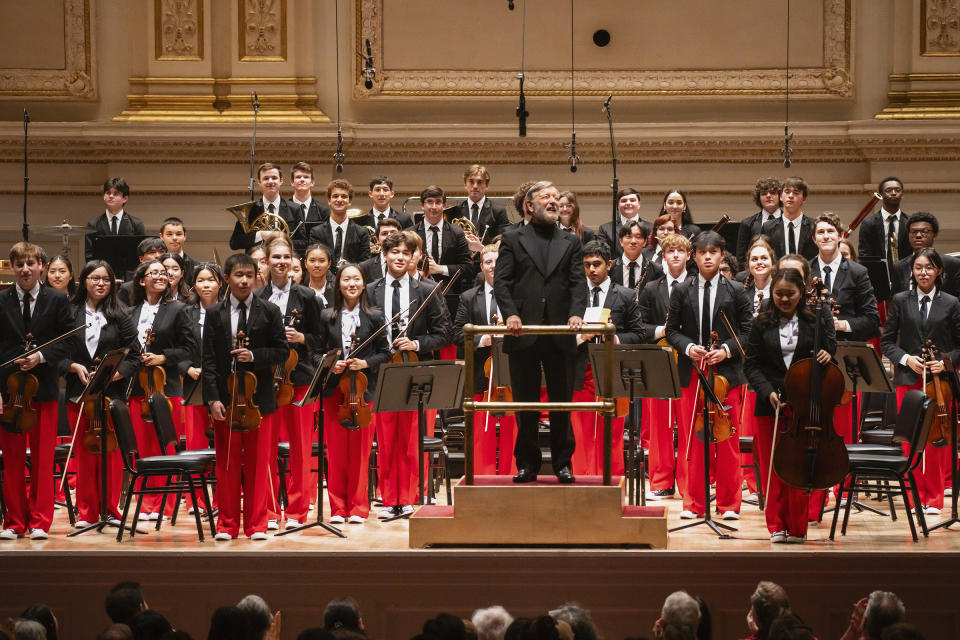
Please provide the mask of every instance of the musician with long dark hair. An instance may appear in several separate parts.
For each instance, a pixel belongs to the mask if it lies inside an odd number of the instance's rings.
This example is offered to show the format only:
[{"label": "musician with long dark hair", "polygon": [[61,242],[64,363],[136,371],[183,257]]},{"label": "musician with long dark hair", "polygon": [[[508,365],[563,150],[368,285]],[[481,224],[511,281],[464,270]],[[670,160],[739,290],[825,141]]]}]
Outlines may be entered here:
[{"label": "musician with long dark hair", "polygon": [[[81,395],[95,368],[98,360],[111,350],[129,348],[129,352],[120,364],[106,395],[111,398],[124,398],[127,379],[139,369],[140,344],[136,339],[136,327],[117,297],[114,272],[106,261],[94,260],[87,263],[79,275],[77,291],[72,300],[74,316],[77,324],[87,324],[86,330],[69,340],[70,352],[64,361],[68,419],[71,427],[76,425],[73,451],[77,461],[76,503],[78,515],[77,527],[82,528],[100,519],[100,507],[101,462],[98,454],[90,452],[83,444],[90,422],[81,405],[71,401]],[[107,515],[119,519],[118,503],[121,489],[122,461],[118,450],[108,456],[107,499]]]},{"label": "musician with long dark hair", "polygon": [[[781,406],[779,397],[786,373],[793,362],[813,356],[815,332],[818,317],[802,302],[806,288],[802,274],[796,269],[788,268],[777,271],[771,283],[772,304],[764,307],[752,324],[746,351],[744,371],[752,387],[756,392],[755,421],[756,427],[754,454],[758,460],[765,493],[765,516],[772,543],[794,542],[803,543],[807,532],[809,494],[805,491],[789,487],[774,473],[772,477],[767,477],[771,457],[776,409]],[[821,334],[821,349],[815,354],[819,364],[826,364],[837,347],[833,323],[824,315],[819,318]]]}]

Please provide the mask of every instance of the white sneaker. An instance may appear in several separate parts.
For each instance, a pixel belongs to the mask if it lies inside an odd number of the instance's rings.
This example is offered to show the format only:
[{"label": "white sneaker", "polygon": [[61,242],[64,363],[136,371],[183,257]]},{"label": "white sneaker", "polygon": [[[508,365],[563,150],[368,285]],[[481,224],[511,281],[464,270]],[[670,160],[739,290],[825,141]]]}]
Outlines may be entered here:
[{"label": "white sneaker", "polygon": [[400,516],[406,516],[414,514],[414,509],[413,505],[405,505],[401,507]]},{"label": "white sneaker", "polygon": [[952,496],[952,487],[949,486],[944,489],[944,495],[947,496]]},{"label": "white sneaker", "polygon": [[285,523],[285,529],[291,529],[296,528],[301,526],[301,524],[298,520],[292,519],[287,519]]},{"label": "white sneaker", "polygon": [[148,515],[148,519],[151,521],[156,521],[160,520],[160,516],[159,512],[153,512]]},{"label": "white sneaker", "polygon": [[378,510],[378,519],[388,519],[393,518],[396,514],[392,506],[385,506]]},{"label": "white sneaker", "polygon": [[30,532],[30,540],[45,540],[49,537],[47,532],[41,529],[37,528],[33,528]]},{"label": "white sneaker", "polygon": [[771,534],[770,539],[771,543],[776,543],[781,544],[787,542],[787,535],[786,531],[778,531]]},{"label": "white sneaker", "polygon": [[724,520],[739,520],[741,515],[737,512],[732,510],[724,511],[721,517]]},{"label": "white sneaker", "polygon": [[685,509],[680,512],[680,519],[696,519],[698,515],[693,512]]},{"label": "white sneaker", "polygon": [[271,519],[272,520],[268,520],[267,527],[268,530],[279,530],[279,524],[277,520]]},{"label": "white sneaker", "polygon": [[745,500],[749,500],[755,502],[759,501],[758,500],[758,494],[755,492],[747,494],[747,496],[743,499]]},{"label": "white sneaker", "polygon": [[268,533],[260,531],[261,532],[256,532],[251,535],[249,539],[256,541],[263,541],[268,539]]},{"label": "white sneaker", "polygon": [[329,522],[332,524],[343,524],[345,523],[345,519],[343,516],[339,515],[335,515],[330,517]]},{"label": "white sneaker", "polygon": [[0,531],[0,540],[15,540],[20,537],[17,531],[11,528]]},{"label": "white sneaker", "polygon": [[118,518],[111,516],[110,515],[107,519],[108,524],[119,527],[121,526],[121,522]]},{"label": "white sneaker", "polygon": [[138,516],[138,520],[143,521],[149,521],[150,519],[150,513],[140,512]]},{"label": "white sneaker", "polygon": [[78,529],[82,529],[90,526],[92,524],[88,522],[81,520],[77,520],[74,526]]},{"label": "white sneaker", "polygon": [[348,519],[349,524],[363,524],[366,519],[358,515],[351,515]]},{"label": "white sneaker", "polygon": [[233,539],[231,534],[222,531],[217,533],[213,538],[217,541],[229,541]]},{"label": "white sneaker", "polygon": [[940,509],[935,507],[929,506],[924,506],[922,507],[924,515],[940,515],[941,511]]},{"label": "white sneaker", "polygon": [[795,536],[787,534],[785,542],[792,544],[801,544],[805,542],[807,536]]}]

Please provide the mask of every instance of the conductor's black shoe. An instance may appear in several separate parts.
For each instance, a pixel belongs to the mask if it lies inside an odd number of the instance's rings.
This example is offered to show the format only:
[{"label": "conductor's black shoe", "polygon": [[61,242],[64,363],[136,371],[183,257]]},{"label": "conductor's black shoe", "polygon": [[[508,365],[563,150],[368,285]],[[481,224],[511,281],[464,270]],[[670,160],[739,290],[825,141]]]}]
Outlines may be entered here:
[{"label": "conductor's black shoe", "polygon": [[570,468],[568,467],[563,467],[555,473],[559,483],[564,484],[571,484],[575,482],[575,479]]},{"label": "conductor's black shoe", "polygon": [[537,477],[537,473],[531,469],[525,468],[521,468],[517,474],[513,478],[513,483],[528,483],[536,481]]}]

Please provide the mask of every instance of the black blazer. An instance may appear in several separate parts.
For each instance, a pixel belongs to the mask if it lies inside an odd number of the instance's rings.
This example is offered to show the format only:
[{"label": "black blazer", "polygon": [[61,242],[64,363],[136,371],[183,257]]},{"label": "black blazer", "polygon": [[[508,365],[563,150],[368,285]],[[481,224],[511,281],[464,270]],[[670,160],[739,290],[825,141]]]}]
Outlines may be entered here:
[{"label": "black blazer", "polygon": [[881,347],[884,353],[894,365],[894,382],[896,386],[917,384],[921,377],[908,367],[899,364],[904,355],[920,356],[920,349],[929,338],[942,353],[950,355],[955,363],[960,362],[960,301],[955,297],[938,289],[930,303],[925,330],[922,326],[919,308],[920,296],[916,290],[896,294],[890,302],[881,340]]},{"label": "black blazer", "polygon": [[[411,339],[419,342],[418,358],[423,359],[432,359],[432,352],[438,351],[451,343],[451,333],[449,317],[445,305],[438,295],[414,321],[405,335]],[[407,317],[412,317],[430,294],[436,284],[432,282],[427,283],[410,279],[410,301]],[[384,299],[386,279],[382,278],[368,285],[367,292],[372,304],[380,309],[384,309]],[[392,310],[394,316],[399,310]]]},{"label": "black blazer", "polygon": [[[943,291],[956,297],[960,297],[960,258],[946,254],[939,253],[944,265],[942,287]],[[910,290],[912,286],[912,254],[895,263],[891,269],[891,290],[893,294]]]},{"label": "black blazer", "polygon": [[[358,358],[366,360],[368,368],[365,372],[368,382],[367,391],[364,395],[365,400],[372,401],[375,393],[379,367],[390,360],[390,346],[387,340],[387,332],[383,331],[371,344],[358,354]],[[326,353],[334,349],[342,349],[342,330],[341,315],[331,308],[323,310],[318,324],[319,328],[318,353]],[[383,312],[375,308],[370,315],[360,309],[360,324],[356,332],[356,345],[358,346],[365,341],[378,329],[385,324]],[[326,397],[332,394],[343,374],[332,374],[325,390]]]},{"label": "black blazer", "polygon": [[[463,326],[468,323],[484,325],[490,321],[487,313],[484,282],[462,293],[459,298],[459,303],[452,329],[452,341],[462,348],[464,343]],[[473,393],[482,393],[487,390],[488,382],[484,369],[484,363],[490,355],[491,347],[475,348],[474,366],[474,388]],[[473,338],[475,347],[479,341],[480,335]]]},{"label": "black blazer", "polygon": [[[235,251],[246,251],[256,243],[256,231],[244,233],[239,220],[235,225],[229,241],[230,248]],[[286,222],[291,232],[300,222],[299,211],[290,205],[288,201],[280,198],[277,214]],[[247,218],[248,225],[252,224],[256,218],[265,212],[262,195],[249,210]],[[296,250],[297,244],[297,239],[295,235],[294,244]]]},{"label": "black blazer", "polygon": [[184,272],[183,277],[189,286],[193,286],[195,279],[195,271],[200,262],[184,252],[182,257],[184,262]]},{"label": "black blazer", "polygon": [[[859,228],[858,245],[859,257],[864,258],[868,257],[875,258],[885,258],[887,254],[886,247],[886,241],[887,233],[881,210],[873,213],[863,220]],[[897,257],[901,259],[910,257],[913,252],[909,242],[909,235],[907,231],[907,224],[908,216],[901,211],[898,217],[898,252]]]},{"label": "black blazer", "polygon": [[765,211],[761,210],[756,213],[742,220],[739,225],[737,242],[736,255],[741,270],[746,270],[746,253],[753,239],[762,233],[762,228],[764,215]]},{"label": "black blazer", "polygon": [[[621,217],[618,212],[616,227],[613,228],[612,220],[601,224],[596,235],[598,239],[605,241],[611,250],[611,256],[615,259],[622,255],[622,248],[619,241],[619,233],[621,226]],[[644,221],[638,216],[636,219],[638,223],[644,224]]]},{"label": "black blazer", "polygon": [[[445,285],[457,272],[463,271],[454,285],[452,292],[454,301],[456,301],[456,294],[465,290],[471,286],[472,280],[472,257],[463,229],[444,220],[440,222],[442,229],[440,247],[441,258],[439,263],[448,267],[449,275],[431,274],[431,279],[444,282]],[[423,252],[425,256],[430,253],[430,242],[427,237],[425,221],[422,219],[415,225],[414,230],[423,241]]]},{"label": "black blazer", "polygon": [[[257,379],[257,388],[254,394],[254,401],[263,416],[276,412],[276,396],[273,384],[274,367],[288,357],[288,349],[280,311],[275,305],[251,294],[247,320],[247,334],[254,359],[252,363],[238,363],[238,369],[253,372]],[[203,334],[202,359],[203,400],[208,406],[215,401],[221,401],[225,406],[229,404],[227,381],[231,367],[232,333],[230,314],[230,295],[207,310]]]},{"label": "black blazer", "polygon": [[[160,305],[152,326],[153,341],[150,346],[142,349],[145,353],[163,354],[167,361],[162,365],[166,374],[166,382],[163,393],[168,396],[181,396],[183,392],[181,376],[181,367],[184,362],[193,363],[198,359],[199,347],[186,307],[183,303],[161,301]],[[143,308],[142,303],[131,309],[130,316],[135,332]],[[136,379],[132,387],[131,396],[139,396],[145,393]]]},{"label": "black blazer", "polygon": [[[640,262],[640,270],[637,274],[637,282],[641,283],[641,273],[644,275],[646,284],[664,276],[664,272],[661,266],[641,255]],[[624,258],[622,256],[614,260],[610,272],[611,279],[615,284],[627,287],[629,282],[623,282],[623,268]]]},{"label": "black blazer", "polygon": [[[387,213],[387,217],[397,220],[403,229],[407,229],[413,226],[413,222],[409,214],[397,210],[390,207]],[[373,227],[376,231],[378,227],[372,207],[367,213],[362,216],[352,219],[357,225]]]},{"label": "black blazer", "polygon": [[[94,236],[105,236],[112,235],[106,212],[105,212],[87,222],[86,227],[88,231],[85,237],[85,257],[87,261],[93,259],[92,247]],[[118,226],[118,235],[141,236],[146,235],[144,223],[138,218],[131,215],[124,210],[123,215]],[[117,275],[122,277],[122,273]]]},{"label": "black blazer", "polygon": [[[620,344],[638,344],[646,341],[646,336],[641,317],[640,309],[635,299],[634,290],[612,283],[604,301],[603,308],[610,309],[609,321],[618,329],[616,335]],[[574,390],[579,390],[583,388],[588,360],[588,343],[583,343],[578,346],[574,372]]]},{"label": "black blazer", "polygon": [[[307,287],[292,283],[287,304],[286,315],[290,316],[295,309],[297,313],[294,329],[304,334],[305,343],[288,343],[288,348],[292,348],[297,352],[298,360],[297,366],[291,373],[291,382],[296,386],[302,386],[309,385],[313,377],[315,369],[310,359],[310,352],[318,349],[321,340],[320,329],[320,317],[321,311],[320,302],[313,290]],[[265,301],[269,301],[274,292],[273,282],[269,282],[263,287],[254,293]]]},{"label": "black blazer", "polygon": [[[33,336],[35,345],[43,344],[78,326],[73,314],[66,294],[47,286],[41,286],[32,310],[30,332]],[[15,285],[0,292],[0,358],[5,362],[24,353],[25,334],[21,307]],[[45,361],[28,372],[37,377],[39,385],[34,399],[39,402],[58,401],[59,387],[58,377],[60,362],[68,356],[70,349],[70,340],[65,340],[40,351]],[[4,401],[8,400],[6,380],[10,374],[20,370],[16,365],[0,370],[0,391],[3,395]]]},{"label": "black blazer", "polygon": [[[570,317],[577,316],[582,317],[587,305],[587,286],[582,260],[582,247],[577,237],[553,227],[545,265],[537,240],[534,225],[530,224],[516,229],[510,229],[504,234],[500,245],[494,280],[495,298],[505,320],[511,316],[518,315],[524,325],[566,325]],[[504,349],[505,353],[515,353],[536,343],[537,336],[526,335],[518,337],[504,336]],[[571,335],[550,335],[549,339],[561,350],[572,353],[576,350],[575,336]]]},{"label": "black blazer", "polygon": [[[497,236],[503,233],[510,224],[507,212],[505,207],[494,202],[489,198],[485,198],[484,204],[479,213],[479,223],[477,227],[477,235],[485,244],[490,242]],[[444,210],[444,216],[449,222],[460,216],[469,219],[470,207],[473,203],[468,199]]]},{"label": "black blazer", "polygon": [[[657,326],[665,326],[670,304],[670,297],[668,293],[667,278],[663,276],[646,284],[639,296],[638,302],[646,340],[653,342]],[[683,277],[674,288],[682,287],[684,282]]]},{"label": "black blazer", "polygon": [[[85,366],[89,371],[94,365],[94,360],[102,357],[109,351],[116,349],[129,348],[128,354],[121,362],[117,370],[123,378],[110,384],[107,395],[114,398],[124,398],[128,378],[139,370],[141,366],[139,358],[141,351],[137,335],[136,326],[129,315],[120,315],[116,320],[110,321],[102,327],[97,348],[92,358],[86,347],[85,332],[80,332],[70,340],[70,350],[62,365],[65,372],[66,396],[68,400],[78,397],[85,387],[76,374],[69,372],[69,367],[75,362]],[[86,304],[72,305],[72,312],[77,325],[86,323]]]},{"label": "black blazer", "polygon": [[[866,267],[843,258],[832,280],[832,295],[838,306],[838,319],[849,321],[852,332],[841,332],[837,334],[837,340],[852,340],[865,341],[879,336],[880,322],[878,309],[872,285]],[[811,276],[822,277],[819,257],[811,261]]]},{"label": "black blazer", "polygon": [[[800,230],[797,236],[797,252],[810,260],[816,257],[819,250],[813,240],[813,230],[814,226],[813,219],[805,215],[800,215]],[[782,216],[775,220],[771,220],[763,225],[761,233],[768,238],[777,255],[777,260],[787,254],[787,247],[784,240],[784,231],[787,220]]]},{"label": "black blazer", "polygon": [[385,274],[382,266],[381,257],[379,254],[375,254],[358,265],[366,283],[371,283],[384,277]]},{"label": "black blazer", "polygon": [[682,225],[679,231],[680,235],[681,235],[689,239],[691,239],[701,232],[701,229],[698,225],[690,223],[692,224]]},{"label": "black blazer", "polygon": [[[311,196],[310,206],[304,214],[300,205],[291,199],[286,202],[297,219],[296,225],[303,223],[293,236],[294,249],[299,256],[304,257],[306,248],[310,243],[310,232],[314,226],[328,221],[330,216],[330,207]],[[294,228],[290,227],[292,233]]]},{"label": "black blazer", "polygon": [[[358,264],[370,258],[370,237],[367,230],[348,219],[347,226],[342,248],[341,259],[350,262]],[[329,223],[314,225],[310,232],[310,241],[322,243],[329,247],[332,253],[335,246],[334,235]],[[335,256],[331,255],[331,271],[336,272],[338,265]]]},{"label": "black blazer", "polygon": [[[726,377],[732,388],[744,383],[741,354],[733,337],[729,333],[719,314],[723,311],[736,332],[741,345],[746,341],[752,319],[752,306],[746,297],[742,285],[720,276],[718,282],[710,328],[718,333],[721,343],[726,346],[730,356],[717,366],[719,373]],[[676,287],[670,298],[669,316],[666,323],[666,338],[678,353],[678,370],[681,381],[685,386],[689,385],[693,361],[685,355],[687,347],[692,344],[699,344],[700,316],[698,309],[698,277],[689,277],[683,284]]]},{"label": "black blazer", "polygon": [[[755,320],[751,327],[748,341],[744,346],[747,356],[744,365],[744,370],[751,387],[756,393],[755,416],[774,416],[774,411],[769,401],[770,392],[782,390],[784,378],[787,371],[780,344],[779,323],[765,327]],[[792,359],[791,364],[803,358],[813,357],[815,325],[800,316],[798,343]],[[832,354],[836,351],[836,341],[832,322],[827,315],[821,315],[821,347]]]}]

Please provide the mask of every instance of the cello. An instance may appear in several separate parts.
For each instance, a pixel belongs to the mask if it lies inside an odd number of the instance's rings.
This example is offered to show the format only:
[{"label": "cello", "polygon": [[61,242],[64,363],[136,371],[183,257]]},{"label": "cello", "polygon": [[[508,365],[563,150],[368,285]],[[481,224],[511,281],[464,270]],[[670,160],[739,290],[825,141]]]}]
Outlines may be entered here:
[{"label": "cello", "polygon": [[349,362],[354,359],[356,336],[355,331],[351,336],[351,341],[344,358],[347,363],[348,371],[340,379],[338,387],[343,396],[343,401],[338,407],[338,420],[343,427],[349,430],[358,430],[370,425],[372,418],[372,410],[370,405],[364,398],[368,385],[368,379],[364,373],[349,369]]},{"label": "cello", "polygon": [[[253,398],[257,385],[256,375],[252,372],[238,368],[238,356],[234,355],[231,362],[231,369],[227,379],[227,384],[229,396],[229,405],[226,409],[227,425],[231,430],[239,432],[248,432],[258,428],[262,420],[262,416]],[[243,331],[238,331],[233,345],[234,349],[248,349],[249,340]]]},{"label": "cello", "polygon": [[824,365],[817,363],[816,356],[822,348],[821,315],[828,296],[816,277],[811,284],[808,303],[813,305],[816,318],[813,351],[813,355],[793,362],[785,375],[783,385],[789,410],[788,425],[776,443],[772,458],[774,470],[784,483],[797,489],[809,491],[826,489],[841,482],[849,469],[849,458],[843,439],[835,430],[833,424],[834,409],[840,403],[845,384],[843,373],[838,365],[832,361]]}]

